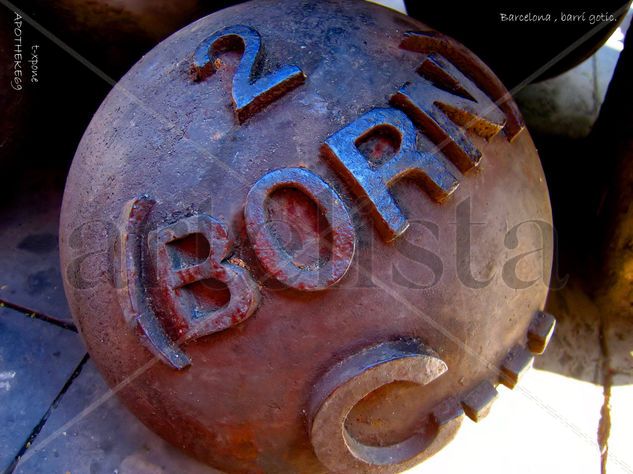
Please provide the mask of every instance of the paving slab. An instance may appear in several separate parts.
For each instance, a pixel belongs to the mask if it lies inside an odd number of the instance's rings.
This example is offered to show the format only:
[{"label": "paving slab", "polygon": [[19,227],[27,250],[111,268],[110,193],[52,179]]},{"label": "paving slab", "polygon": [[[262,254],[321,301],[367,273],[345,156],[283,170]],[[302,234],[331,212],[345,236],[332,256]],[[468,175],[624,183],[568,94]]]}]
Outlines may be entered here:
[{"label": "paving slab", "polygon": [[[68,473],[113,474],[215,474],[219,472],[190,458],[155,435],[139,421],[113,396],[101,405],[94,405],[109,389],[93,364],[89,361],[49,417],[41,432],[16,468],[16,474],[64,474]],[[95,407],[86,416],[79,416],[87,407]]]},{"label": "paving slab", "polygon": [[66,321],[71,321],[70,312],[67,305],[63,289],[60,268],[58,248],[58,223],[63,191],[63,171],[51,173],[44,171],[40,173],[26,173],[22,178],[22,183],[8,200],[3,200],[0,209],[0,300],[15,304],[28,310]]},{"label": "paving slab", "polygon": [[84,356],[85,351],[76,333],[36,319],[32,319],[19,312],[3,307],[0,311],[0,473],[9,466],[56,398]]}]

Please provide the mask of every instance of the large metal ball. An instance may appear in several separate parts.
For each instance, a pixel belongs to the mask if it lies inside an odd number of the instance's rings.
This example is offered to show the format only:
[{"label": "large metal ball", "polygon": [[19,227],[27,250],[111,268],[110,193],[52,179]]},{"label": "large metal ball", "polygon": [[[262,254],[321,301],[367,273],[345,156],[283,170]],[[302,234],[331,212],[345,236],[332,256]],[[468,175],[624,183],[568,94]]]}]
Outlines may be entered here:
[{"label": "large metal ball", "polygon": [[462,45],[399,13],[361,1],[257,0],[215,13],[188,26],[158,45],[130,70],[104,101],[81,141],[68,178],[61,220],[61,249],[66,291],[77,325],[97,366],[131,411],[161,436],[215,467],[230,472],[399,472],[433,454],[451,439],[465,415],[477,421],[486,414],[500,382],[512,387],[547,341],[554,322],[543,310],[552,259],[551,212],[543,172],[533,143],[511,98],[494,74]]}]

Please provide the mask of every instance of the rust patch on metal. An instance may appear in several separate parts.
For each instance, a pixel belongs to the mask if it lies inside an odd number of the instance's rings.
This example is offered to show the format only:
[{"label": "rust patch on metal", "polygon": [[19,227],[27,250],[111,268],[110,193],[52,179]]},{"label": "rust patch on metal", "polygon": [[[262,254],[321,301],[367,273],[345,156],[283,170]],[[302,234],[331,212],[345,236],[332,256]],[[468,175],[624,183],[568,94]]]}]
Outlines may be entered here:
[{"label": "rust patch on metal", "polygon": [[[215,333],[239,324],[253,314],[259,303],[259,289],[246,269],[226,262],[232,245],[226,226],[211,216],[200,214],[184,218],[150,233],[149,237],[150,247],[156,250],[156,260],[157,288],[154,293],[160,305],[162,317],[176,339],[182,342]],[[186,240],[192,236],[201,238],[201,242],[194,240],[192,248],[186,248]],[[186,256],[200,253],[201,247],[205,250],[203,255],[197,255],[199,261],[190,262]],[[225,286],[228,299],[223,297],[223,287],[214,287],[212,282],[218,282]],[[213,304],[220,299],[220,304]]]},{"label": "rust patch on metal", "polygon": [[[403,178],[410,176],[417,178],[429,195],[436,201],[442,201],[455,191],[458,185],[457,179],[448,168],[442,157],[430,150],[418,150],[416,140],[416,131],[413,124],[405,114],[397,110],[384,108],[372,110],[328,138],[322,148],[324,153],[335,168],[350,184],[355,193],[368,203],[377,227],[387,241],[393,240],[405,232],[409,224],[389,190],[394,183]],[[386,163],[378,167],[374,166],[362,153],[358,146],[364,139],[384,127],[397,137],[398,146],[395,155]]]},{"label": "rust patch on metal", "polygon": [[143,271],[143,249],[145,245],[145,227],[147,216],[156,202],[147,196],[141,196],[130,201],[124,206],[122,214],[122,224],[120,240],[120,255],[122,263],[119,273],[119,283],[118,298],[126,323],[138,331],[147,348],[159,358],[176,369],[182,369],[190,365],[190,360],[168,336],[148,304],[148,299],[142,279]]},{"label": "rust patch on metal", "polygon": [[191,68],[193,76],[196,81],[202,81],[212,74],[219,65],[216,55],[220,51],[234,50],[243,51],[242,59],[234,76],[233,83],[232,97],[238,120],[242,123],[257,112],[287,93],[305,82],[306,76],[297,66],[285,66],[265,76],[254,79],[254,71],[259,67],[263,57],[263,51],[261,38],[258,32],[250,27],[242,25],[236,25],[221,29],[203,41],[195,51]]},{"label": "rust patch on metal", "polygon": [[[337,193],[322,179],[308,170],[300,168],[288,168],[273,171],[262,177],[249,191],[244,212],[247,231],[255,252],[260,262],[269,274],[287,286],[303,291],[317,291],[326,289],[340,280],[346,273],[352,261],[356,244],[356,233],[347,210]],[[331,241],[330,255],[327,261],[310,268],[288,255],[271,231],[268,218],[267,201],[275,191],[287,188],[296,189],[312,200],[329,225],[329,229],[321,229],[318,239],[327,233]]]},{"label": "rust patch on metal", "polygon": [[504,113],[507,120],[503,129],[508,140],[513,141],[525,128],[525,123],[519,110],[510,93],[490,68],[467,48],[442,33],[435,31],[412,32],[406,33],[404,38],[400,44],[401,48],[414,52],[429,54],[433,53],[440,54],[452,62],[482,89]]}]

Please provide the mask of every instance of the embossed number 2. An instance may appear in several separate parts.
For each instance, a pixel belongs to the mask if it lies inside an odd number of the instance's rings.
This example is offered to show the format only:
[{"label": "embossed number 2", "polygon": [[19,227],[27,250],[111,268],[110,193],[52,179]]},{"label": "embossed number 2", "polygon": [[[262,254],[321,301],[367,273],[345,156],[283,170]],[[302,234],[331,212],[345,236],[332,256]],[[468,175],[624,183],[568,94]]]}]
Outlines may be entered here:
[{"label": "embossed number 2", "polygon": [[217,52],[239,50],[243,48],[243,55],[233,79],[233,88],[232,93],[238,119],[241,124],[254,114],[291,90],[302,84],[306,78],[305,74],[296,66],[286,65],[275,71],[256,80],[253,79],[256,67],[262,59],[261,37],[257,31],[250,27],[242,25],[235,25],[221,29],[200,43],[194,54],[192,69],[194,79],[198,81],[203,80],[215,72],[217,67],[216,56]]}]

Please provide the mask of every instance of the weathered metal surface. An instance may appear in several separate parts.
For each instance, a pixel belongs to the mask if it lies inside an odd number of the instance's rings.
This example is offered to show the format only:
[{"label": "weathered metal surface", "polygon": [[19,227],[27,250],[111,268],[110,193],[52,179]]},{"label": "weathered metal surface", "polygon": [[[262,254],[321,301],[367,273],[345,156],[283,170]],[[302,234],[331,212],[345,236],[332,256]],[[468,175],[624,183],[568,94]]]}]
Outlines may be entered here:
[{"label": "weathered metal surface", "polygon": [[453,416],[447,417],[444,402],[440,403],[440,421],[436,417],[434,408],[428,428],[416,432],[404,440],[389,446],[374,446],[355,439],[345,427],[346,419],[353,408],[364,398],[382,387],[395,382],[409,382],[424,386],[446,373],[447,367],[445,363],[417,341],[393,341],[379,344],[363,350],[334,365],[315,385],[309,407],[310,431],[311,442],[318,457],[325,466],[335,472],[399,472],[433,454],[451,439],[461,422],[462,411],[456,403]]},{"label": "weathered metal surface", "polygon": [[238,118],[241,123],[259,110],[299,85],[305,82],[305,74],[296,66],[285,66],[253,82],[251,79],[262,58],[261,38],[258,32],[252,28],[242,25],[235,25],[218,31],[202,42],[195,51],[192,68],[192,72],[196,80],[201,81],[215,72],[217,58],[211,52],[218,54],[224,50],[228,51],[243,49],[242,58],[233,78],[232,96]]},{"label": "weathered metal surface", "polygon": [[[244,211],[246,229],[258,259],[268,274],[288,287],[303,291],[315,291],[324,290],[338,282],[348,271],[354,255],[356,243],[356,235],[351,218],[343,203],[334,190],[314,173],[302,168],[288,168],[281,170],[275,170],[262,177],[249,191]],[[319,253],[331,252],[330,256],[325,255],[326,261],[312,269],[298,258],[293,260],[286,258],[277,237],[268,226],[270,218],[266,203],[277,189],[294,189],[302,193],[316,205],[329,226],[331,242],[323,249],[318,249]],[[288,199],[286,208],[290,209],[295,202]],[[320,229],[320,235],[329,229]]]},{"label": "weathered metal surface", "polygon": [[[519,375],[525,364],[507,355],[527,346],[530,322],[543,307],[551,265],[551,212],[538,156],[514,103],[490,70],[462,46],[407,17],[363,1],[262,1],[223,10],[183,29],[148,53],[122,80],[100,108],[79,146],[68,180],[61,221],[61,250],[68,300],[90,352],[110,385],[124,384],[119,394],[130,409],[157,433],[211,465],[230,472],[395,472],[426,458],[451,439],[468,408],[474,420],[485,416],[502,373]],[[102,232],[76,232],[92,222],[102,223]],[[97,268],[110,278],[99,280],[84,277]],[[93,256],[89,266],[82,264],[86,252]]]}]

